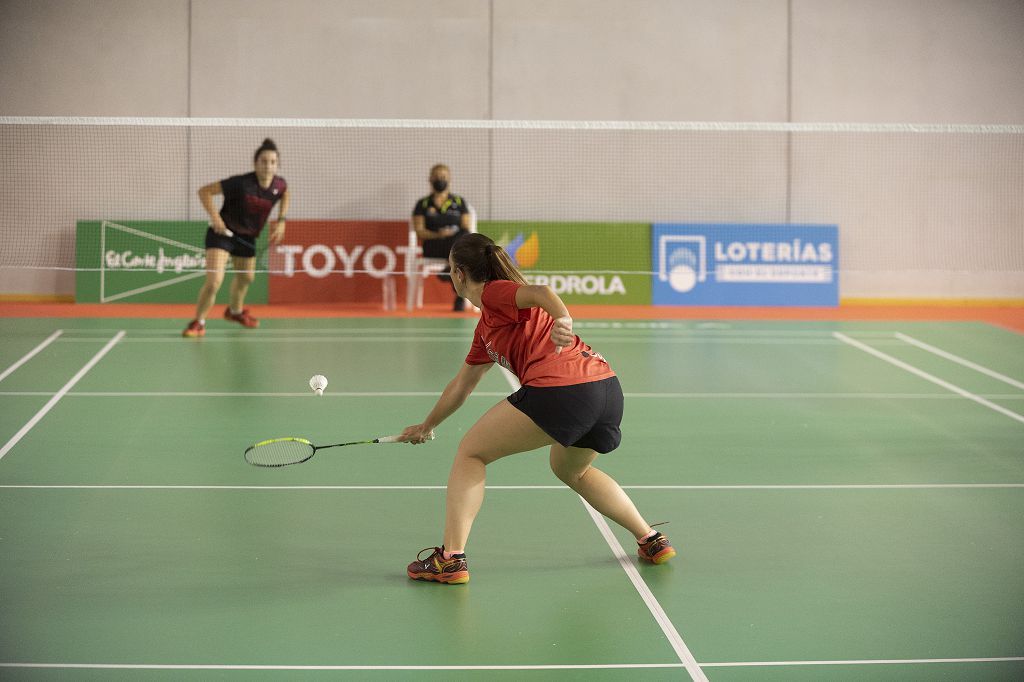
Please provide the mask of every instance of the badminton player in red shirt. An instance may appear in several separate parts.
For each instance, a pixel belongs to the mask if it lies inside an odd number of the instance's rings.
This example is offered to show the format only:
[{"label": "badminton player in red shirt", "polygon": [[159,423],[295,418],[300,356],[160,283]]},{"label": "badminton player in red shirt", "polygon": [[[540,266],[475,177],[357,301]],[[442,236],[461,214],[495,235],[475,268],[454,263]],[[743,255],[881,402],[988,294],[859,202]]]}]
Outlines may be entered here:
[{"label": "badminton player in red shirt", "polygon": [[[254,171],[205,185],[198,192],[201,201],[210,218],[210,224],[205,238],[207,275],[198,298],[196,316],[183,331],[183,336],[193,338],[205,335],[205,320],[224,278],[227,261],[231,256],[234,273],[231,285],[229,306],[224,313],[224,318],[250,328],[258,327],[259,322],[243,306],[246,293],[255,276],[256,253],[255,244],[274,206],[280,204],[278,218],[271,227],[270,240],[276,244],[284,237],[285,217],[289,205],[290,195],[286,181],[276,174],[280,156],[274,142],[267,137],[254,154]],[[219,212],[215,209],[213,196],[224,194],[223,204]]]},{"label": "badminton player in red shirt", "polygon": [[529,285],[506,252],[483,234],[465,234],[454,243],[449,257],[452,279],[458,295],[468,299],[482,311],[466,361],[422,423],[405,428],[402,439],[415,444],[425,442],[433,429],[455,412],[472,392],[486,371],[496,362],[515,374],[523,387],[485,413],[460,441],[448,481],[443,545],[407,567],[409,578],[447,583],[464,583],[470,580],[465,551],[471,527],[484,499],[486,465],[511,454],[550,446],[550,465],[555,475],[600,512],[634,534],[641,559],[661,564],[676,555],[667,538],[647,524],[623,489],[611,477],[591,465],[599,453],[607,453],[619,446],[623,396],[617,377],[603,357],[573,333],[571,316],[561,299],[547,286]]}]

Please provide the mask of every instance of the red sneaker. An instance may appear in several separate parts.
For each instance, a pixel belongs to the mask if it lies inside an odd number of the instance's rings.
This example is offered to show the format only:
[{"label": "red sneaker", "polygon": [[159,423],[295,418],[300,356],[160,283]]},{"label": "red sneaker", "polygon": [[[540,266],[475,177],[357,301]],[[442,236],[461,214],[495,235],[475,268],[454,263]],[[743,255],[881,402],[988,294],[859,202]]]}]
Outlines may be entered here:
[{"label": "red sneaker", "polygon": [[259,320],[253,317],[249,313],[249,309],[243,309],[240,313],[236,314],[232,313],[230,307],[227,307],[224,314],[224,319],[236,322],[248,328],[255,328],[259,326]]},{"label": "red sneaker", "polygon": [[195,338],[205,336],[205,325],[197,320],[192,320],[183,332],[182,335],[187,338]]},{"label": "red sneaker", "polygon": [[641,559],[657,564],[661,564],[676,556],[676,552],[667,538],[662,533],[657,532],[652,538],[643,543],[638,543],[638,554]]},{"label": "red sneaker", "polygon": [[[460,584],[469,582],[468,564],[464,554],[454,555],[449,559],[443,559],[443,548],[435,547],[422,550],[417,554],[417,560],[408,566],[407,573],[411,579],[418,580],[433,581],[448,584]],[[420,559],[422,551],[433,551],[424,561]]]}]

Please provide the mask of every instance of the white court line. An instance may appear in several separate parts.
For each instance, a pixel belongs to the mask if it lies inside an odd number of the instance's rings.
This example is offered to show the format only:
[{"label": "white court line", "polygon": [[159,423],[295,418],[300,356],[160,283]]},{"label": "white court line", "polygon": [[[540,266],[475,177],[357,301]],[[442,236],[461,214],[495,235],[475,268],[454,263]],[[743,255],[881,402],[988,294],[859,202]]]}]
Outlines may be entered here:
[{"label": "white court line", "polygon": [[103,663],[0,663],[0,668],[99,669],[149,669],[172,670],[288,670],[311,671],[460,671],[487,670],[569,670],[680,668],[684,665],[679,663],[575,664],[505,665],[273,665],[189,664],[125,664]]},{"label": "white court line", "polygon": [[[959,396],[942,393],[829,393],[795,392],[788,393],[778,392],[696,392],[692,393],[623,393],[626,398],[681,399],[837,399],[860,399],[877,400],[900,399],[926,399],[958,400]],[[985,398],[1014,400],[1024,399],[1024,395],[1016,394],[984,394]]]},{"label": "white court line", "polygon": [[[455,671],[490,670],[585,670],[608,669],[671,669],[684,667],[684,663],[568,664],[516,665],[293,665],[169,664],[67,663],[32,663],[10,662],[0,664],[0,668],[79,669],[114,669],[209,670],[243,670],[364,671],[385,670],[404,671],[451,670]],[[779,661],[719,662],[698,664],[704,667],[760,667],[783,666],[890,665],[925,664],[950,664],[1024,661],[1024,657],[989,657],[983,658],[888,659],[848,660]]]},{"label": "white court line", "polygon": [[911,365],[851,338],[839,332],[833,332],[835,337],[848,344],[924,379],[975,402],[1007,416],[1019,422],[1024,423],[1024,416],[1012,411],[932,375]]},{"label": "white court line", "polygon": [[[387,342],[406,343],[411,340],[417,342],[443,342],[448,343],[459,342],[468,344],[471,340],[469,336],[440,336],[430,337],[420,336],[414,337],[394,336],[322,336],[318,337],[306,336],[224,336],[208,334],[200,339],[195,339],[191,343],[202,344],[235,342],[258,343],[312,343],[333,342],[360,343],[364,342],[381,343]],[[146,338],[127,338],[124,343],[153,343],[186,344],[191,342],[181,340],[180,334],[175,336]],[[75,342],[96,341],[100,339],[86,337],[71,339],[65,339],[66,342]]]},{"label": "white court line", "polygon": [[[0,484],[0,489],[66,489],[89,490],[256,490],[279,491],[323,490],[402,491],[445,490],[447,485],[224,485],[154,484],[150,485],[134,484]],[[1024,483],[913,483],[909,484],[806,484],[678,485],[620,485],[625,490],[745,491],[750,490],[902,490],[925,489],[1005,489],[1024,488]],[[569,491],[565,485],[486,485],[487,491],[532,490]]]},{"label": "white court line", "polygon": [[0,381],[2,381],[21,366],[45,348],[62,334],[62,330],[59,329],[54,332],[46,339],[1,373],[0,374]]},{"label": "white court line", "polygon": [[597,511],[581,496],[579,498],[624,570],[657,622],[694,682],[707,682],[707,678],[675,627],[627,555],[601,514]]},{"label": "white court line", "polygon": [[26,423],[0,450],[0,460],[24,437],[83,376],[104,357],[115,344],[125,335],[125,331],[120,331],[98,352]]},{"label": "white court line", "polygon": [[[627,325],[619,327],[606,324],[600,326],[586,325],[586,321],[575,320],[574,327],[588,329],[587,336],[599,334],[613,338],[625,332],[636,333],[642,329],[668,336],[699,336],[704,337],[717,335],[763,337],[807,337],[830,338],[832,332],[828,330],[785,330],[652,328]],[[394,334],[399,332],[407,338],[423,333],[428,335],[451,334],[453,330],[447,327],[372,327],[350,328],[300,327],[261,327],[258,335],[345,335],[358,336],[368,334]],[[180,333],[180,327],[168,327],[131,330],[130,337],[151,335],[155,336],[176,335]],[[880,339],[892,339],[894,331],[848,331],[849,336]],[[78,329],[65,329],[66,334],[82,334],[113,333],[120,330],[116,328],[91,327]],[[217,330],[224,335],[245,336],[253,332],[232,328]],[[472,318],[466,318],[465,322],[477,322]],[[472,328],[467,325],[463,331],[470,332]]]},{"label": "white court line", "polygon": [[[944,393],[836,393],[726,392],[662,393],[639,393],[625,392],[625,398],[648,399],[757,399],[782,400],[786,399],[891,400],[959,400],[960,396]],[[240,392],[218,391],[171,392],[163,391],[68,391],[67,397],[238,397],[309,398],[313,395],[309,391],[293,392]],[[364,391],[332,392],[328,391],[321,398],[384,397],[436,397],[442,394],[438,391]],[[978,394],[981,397],[993,400],[1024,401],[1024,394]],[[0,391],[0,396],[30,396],[51,395],[45,391]],[[508,392],[490,391],[474,391],[470,397],[506,397]]]},{"label": "white court line", "polygon": [[995,371],[956,355],[948,352],[899,332],[895,333],[896,338],[939,356],[1011,385],[1017,388],[1024,390],[1024,382],[1018,381]]},{"label": "white court line", "polygon": [[[466,336],[348,336],[344,335],[334,336],[263,336],[223,336],[216,334],[209,334],[194,343],[218,343],[235,342],[258,343],[337,343],[386,342],[405,343],[411,341],[419,342],[468,343],[470,338]],[[713,343],[718,344],[769,346],[809,345],[830,346],[835,345],[835,339],[814,338],[788,339],[781,338],[703,337],[658,338],[654,337],[608,337],[594,340],[602,345],[623,344],[673,344],[677,345]],[[180,333],[163,337],[127,338],[124,343],[181,344]],[[93,342],[101,340],[93,337],[62,338],[62,342],[72,343]],[[891,337],[875,340],[882,345],[902,345]]]},{"label": "white court line", "polygon": [[826,666],[849,665],[877,665],[957,663],[1012,662],[1024,661],[1024,657],[987,657],[985,658],[945,658],[923,659],[871,659],[788,661],[764,661],[701,663],[704,667],[757,667],[780,666]]}]

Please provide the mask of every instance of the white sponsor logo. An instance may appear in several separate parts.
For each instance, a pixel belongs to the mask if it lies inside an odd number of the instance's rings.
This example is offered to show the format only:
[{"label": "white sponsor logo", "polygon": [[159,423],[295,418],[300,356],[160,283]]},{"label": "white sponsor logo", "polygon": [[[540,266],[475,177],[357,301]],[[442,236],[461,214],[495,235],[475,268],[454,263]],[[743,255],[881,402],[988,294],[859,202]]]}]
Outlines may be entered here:
[{"label": "white sponsor logo", "polygon": [[626,288],[621,278],[617,274],[610,277],[602,275],[526,275],[526,279],[530,284],[547,285],[558,294],[579,294],[591,296],[607,296],[617,294],[626,294]]},{"label": "white sponsor logo", "polygon": [[819,243],[803,242],[798,238],[785,242],[744,242],[734,241],[727,244],[716,242],[714,247],[716,261],[723,262],[766,263],[827,263],[833,260],[831,244],[826,242]]},{"label": "white sponsor logo", "polygon": [[[307,247],[300,245],[283,245],[276,247],[276,252],[284,257],[283,275],[290,277],[294,276],[297,270],[297,265],[301,266],[301,271],[313,278],[324,278],[333,273],[339,273],[350,279],[358,272],[365,273],[376,278],[382,278],[400,271],[404,272],[404,268],[408,265],[410,256],[418,254],[418,247],[398,246],[393,249],[385,245],[377,244],[369,246],[357,245],[350,247],[342,245],[329,246],[322,244],[315,244]],[[398,270],[399,256],[403,257],[403,268]]]},{"label": "white sponsor logo", "polygon": [[138,269],[155,270],[158,274],[173,270],[176,274],[188,270],[205,269],[206,263],[204,254],[180,254],[173,256],[167,256],[163,248],[159,246],[157,254],[145,253],[137,254],[130,250],[119,251],[111,250],[106,251],[104,255],[104,263],[107,269],[114,270],[131,270]]},{"label": "white sponsor logo", "polygon": [[[787,241],[714,241],[711,251],[712,265],[710,269],[716,282],[733,283],[832,283],[834,279],[832,244],[827,242],[805,242],[799,239]],[[665,235],[660,238],[658,255],[659,263],[658,276],[661,281],[666,282],[677,292],[686,293],[707,280],[709,256],[706,237],[699,235]]]}]

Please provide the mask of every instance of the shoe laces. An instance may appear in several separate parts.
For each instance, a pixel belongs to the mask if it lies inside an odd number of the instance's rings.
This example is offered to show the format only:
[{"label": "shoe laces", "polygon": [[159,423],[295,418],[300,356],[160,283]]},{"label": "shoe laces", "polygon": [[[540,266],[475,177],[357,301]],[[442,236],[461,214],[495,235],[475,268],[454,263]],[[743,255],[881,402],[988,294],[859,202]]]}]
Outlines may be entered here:
[{"label": "shoe laces", "polygon": [[443,561],[443,553],[441,547],[430,547],[422,549],[418,552],[417,557],[417,561],[424,561],[421,556],[423,552],[429,551],[432,553],[428,557],[437,554]]},{"label": "shoe laces", "polygon": [[[657,531],[656,534],[647,540],[641,543],[637,543],[642,547],[648,547],[652,545],[657,542],[665,539],[663,534],[659,531]],[[652,529],[657,526],[665,525],[669,523],[668,521],[664,522],[659,522],[651,525]]]}]

